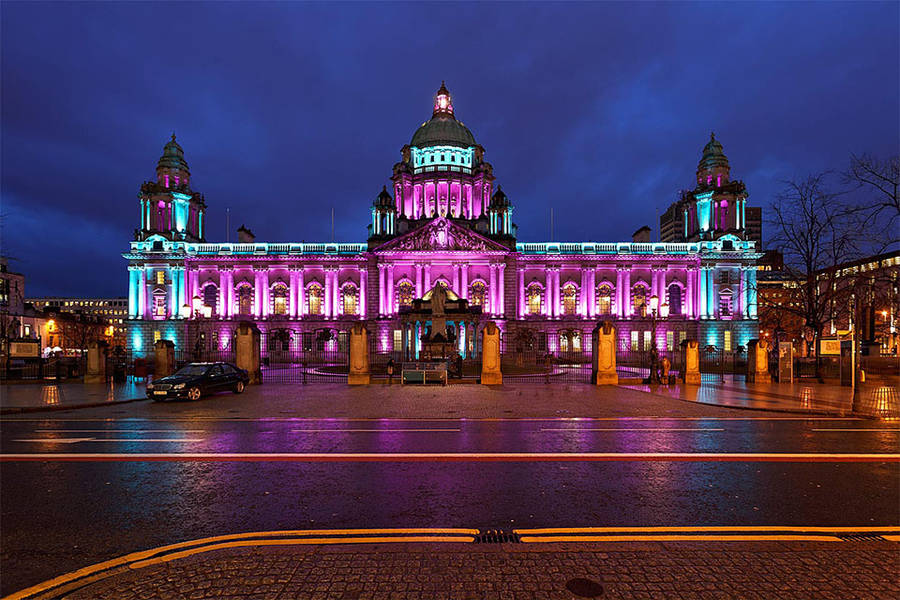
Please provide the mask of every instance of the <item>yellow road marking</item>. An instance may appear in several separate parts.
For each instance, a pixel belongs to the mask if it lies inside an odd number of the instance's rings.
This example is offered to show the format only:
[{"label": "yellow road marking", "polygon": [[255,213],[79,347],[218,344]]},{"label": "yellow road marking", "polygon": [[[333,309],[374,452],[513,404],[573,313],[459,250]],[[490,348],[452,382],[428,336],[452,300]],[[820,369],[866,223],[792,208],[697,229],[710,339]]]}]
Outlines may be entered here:
[{"label": "yellow road marking", "polygon": [[675,541],[830,541],[839,542],[844,540],[834,536],[775,535],[651,535],[647,536],[639,535],[602,535],[598,536],[526,536],[520,537],[521,542],[536,543],[563,542],[652,542]]},{"label": "yellow road marking", "polygon": [[883,538],[889,541],[900,542],[900,535],[884,535]]},{"label": "yellow road marking", "polygon": [[671,526],[632,527],[614,526],[616,527],[590,527],[517,529],[513,530],[519,535],[603,533],[636,533],[641,532],[664,533],[691,532],[764,532],[780,531],[804,533],[820,532],[829,533],[864,533],[888,531],[900,533],[900,526],[887,526],[883,527],[865,526],[861,527],[843,526],[829,527],[823,526]]},{"label": "yellow road marking", "polygon": [[224,543],[194,548],[171,554],[142,561],[129,565],[129,569],[137,569],[178,559],[201,553],[228,548],[254,546],[297,545],[352,544],[387,543],[406,542],[453,542],[470,543],[474,541],[474,537],[464,536],[407,536],[403,537],[361,537],[339,538],[312,538],[273,540],[247,540]]}]

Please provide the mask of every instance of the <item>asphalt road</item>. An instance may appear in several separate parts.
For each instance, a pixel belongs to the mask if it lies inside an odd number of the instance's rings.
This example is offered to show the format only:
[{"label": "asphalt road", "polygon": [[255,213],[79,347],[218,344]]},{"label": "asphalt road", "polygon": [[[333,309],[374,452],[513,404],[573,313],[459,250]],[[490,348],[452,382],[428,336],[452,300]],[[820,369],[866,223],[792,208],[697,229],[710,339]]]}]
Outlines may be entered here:
[{"label": "asphalt road", "polygon": [[[134,551],[201,537],[252,531],[368,527],[461,527],[488,528],[687,525],[882,526],[900,524],[900,425],[855,419],[811,418],[736,412],[732,418],[692,418],[359,420],[270,418],[81,419],[68,415],[2,421],[0,509],[3,528],[1,593],[6,594],[71,570]],[[683,453],[704,455],[686,462]],[[133,460],[135,452],[153,460]]]}]

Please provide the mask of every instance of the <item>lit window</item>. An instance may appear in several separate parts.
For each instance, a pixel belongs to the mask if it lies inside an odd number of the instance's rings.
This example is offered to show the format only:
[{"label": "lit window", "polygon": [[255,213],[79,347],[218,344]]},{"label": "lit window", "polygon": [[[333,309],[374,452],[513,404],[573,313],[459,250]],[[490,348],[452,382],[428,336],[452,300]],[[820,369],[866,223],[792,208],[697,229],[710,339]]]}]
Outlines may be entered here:
[{"label": "lit window", "polygon": [[649,350],[652,345],[652,340],[651,331],[645,330],[643,333],[643,349]]},{"label": "lit window", "polygon": [[167,315],[167,298],[165,293],[157,293],[153,295],[153,315],[157,318],[164,319]]},{"label": "lit window", "polygon": [[574,315],[576,312],[576,308],[578,291],[575,285],[570,283],[565,285],[562,290],[563,312],[566,315]]},{"label": "lit window", "polygon": [[666,331],[666,350],[671,352],[674,348],[674,331]]},{"label": "lit window", "polygon": [[632,297],[633,313],[640,316],[646,316],[647,312],[647,288],[642,284],[638,284],[633,288]]},{"label": "lit window", "polygon": [[252,314],[253,304],[253,288],[249,285],[244,285],[239,287],[238,292],[238,314],[248,316]]},{"label": "lit window", "polygon": [[308,287],[307,292],[308,314],[313,315],[323,315],[323,305],[324,295],[322,286],[317,283],[313,283]]},{"label": "lit window", "polygon": [[276,315],[286,315],[288,312],[288,289],[286,285],[282,283],[276,283],[272,289],[272,313]]},{"label": "lit window", "polygon": [[732,316],[732,294],[726,291],[720,294],[719,307],[719,313],[721,317],[728,317]]},{"label": "lit window", "polygon": [[393,332],[393,350],[397,351],[402,350],[402,330],[396,328]]},{"label": "lit window", "polygon": [[727,329],[724,333],[724,339],[723,343],[724,351],[728,352],[732,351],[732,332]]},{"label": "lit window", "polygon": [[630,331],[630,344],[632,350],[638,350],[639,336],[639,331]]},{"label": "lit window", "polygon": [[153,339],[154,343],[158,342],[161,338],[161,332],[158,330],[154,330],[153,335]]},{"label": "lit window", "polygon": [[597,315],[610,315],[612,312],[612,287],[608,284],[602,284],[597,288],[596,302]]},{"label": "lit window", "polygon": [[404,280],[397,285],[397,296],[398,306],[402,307],[411,306],[413,300],[415,288],[411,282]]},{"label": "lit window", "polygon": [[161,270],[160,270],[156,272],[156,284],[161,285],[165,284],[166,281],[165,276],[165,272]]},{"label": "lit window", "polygon": [[527,288],[527,294],[528,314],[533,315],[541,314],[543,294],[543,291],[538,284],[533,284]]},{"label": "lit window", "polygon": [[342,287],[342,314],[347,315],[356,315],[358,312],[358,291],[355,285],[348,283]]},{"label": "lit window", "polygon": [[485,306],[486,291],[487,287],[483,281],[475,281],[470,285],[469,304],[473,306]]}]

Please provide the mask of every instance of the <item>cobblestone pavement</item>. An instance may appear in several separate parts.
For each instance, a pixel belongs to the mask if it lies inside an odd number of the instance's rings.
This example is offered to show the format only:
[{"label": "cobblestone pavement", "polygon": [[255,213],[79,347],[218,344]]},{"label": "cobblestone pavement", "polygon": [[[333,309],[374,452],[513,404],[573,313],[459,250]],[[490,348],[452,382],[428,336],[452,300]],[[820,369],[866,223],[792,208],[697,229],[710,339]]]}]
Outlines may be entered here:
[{"label": "cobblestone pavement", "polygon": [[[650,542],[623,544],[515,544],[491,545],[451,544],[402,544],[354,546],[300,546],[218,550],[118,574],[64,596],[72,600],[179,598],[192,599],[376,599],[563,599],[585,597],[644,599],[654,598],[677,599],[893,599],[900,597],[900,553],[896,544],[888,542],[793,542],[661,543]],[[601,596],[578,596],[566,588],[577,577],[599,582],[603,588]]]}]

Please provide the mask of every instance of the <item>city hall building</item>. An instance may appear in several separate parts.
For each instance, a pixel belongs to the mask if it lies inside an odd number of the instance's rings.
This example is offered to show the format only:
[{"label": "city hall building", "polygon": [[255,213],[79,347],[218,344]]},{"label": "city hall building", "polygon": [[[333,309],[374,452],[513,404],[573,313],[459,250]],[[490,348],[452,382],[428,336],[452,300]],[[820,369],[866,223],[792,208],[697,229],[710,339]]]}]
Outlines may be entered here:
[{"label": "city hall building", "polygon": [[589,351],[591,329],[601,320],[614,321],[622,351],[649,350],[654,329],[657,347],[666,351],[686,338],[733,352],[757,336],[756,272],[757,244],[748,238],[745,186],[732,178],[722,146],[713,136],[703,149],[694,186],[678,203],[678,242],[659,243],[637,237],[632,241],[519,242],[512,200],[504,193],[472,132],[458,119],[449,93],[443,84],[435,96],[431,118],[420,126],[401,150],[389,181],[371,204],[367,240],[359,243],[260,242],[248,236],[236,243],[207,242],[205,232],[206,200],[191,186],[191,171],[173,134],[157,164],[155,179],[142,184],[139,195],[140,225],[129,248],[128,344],[137,357],[152,350],[155,340],[170,339],[178,349],[228,350],[239,321],[253,321],[265,335],[261,354],[342,347],[354,322],[365,321],[376,352],[404,359],[419,357],[429,322],[416,317],[415,305],[439,284],[451,299],[467,309],[447,316],[448,333],[463,358],[479,354],[480,330],[490,319],[500,328],[506,349],[514,343],[545,355]]}]

